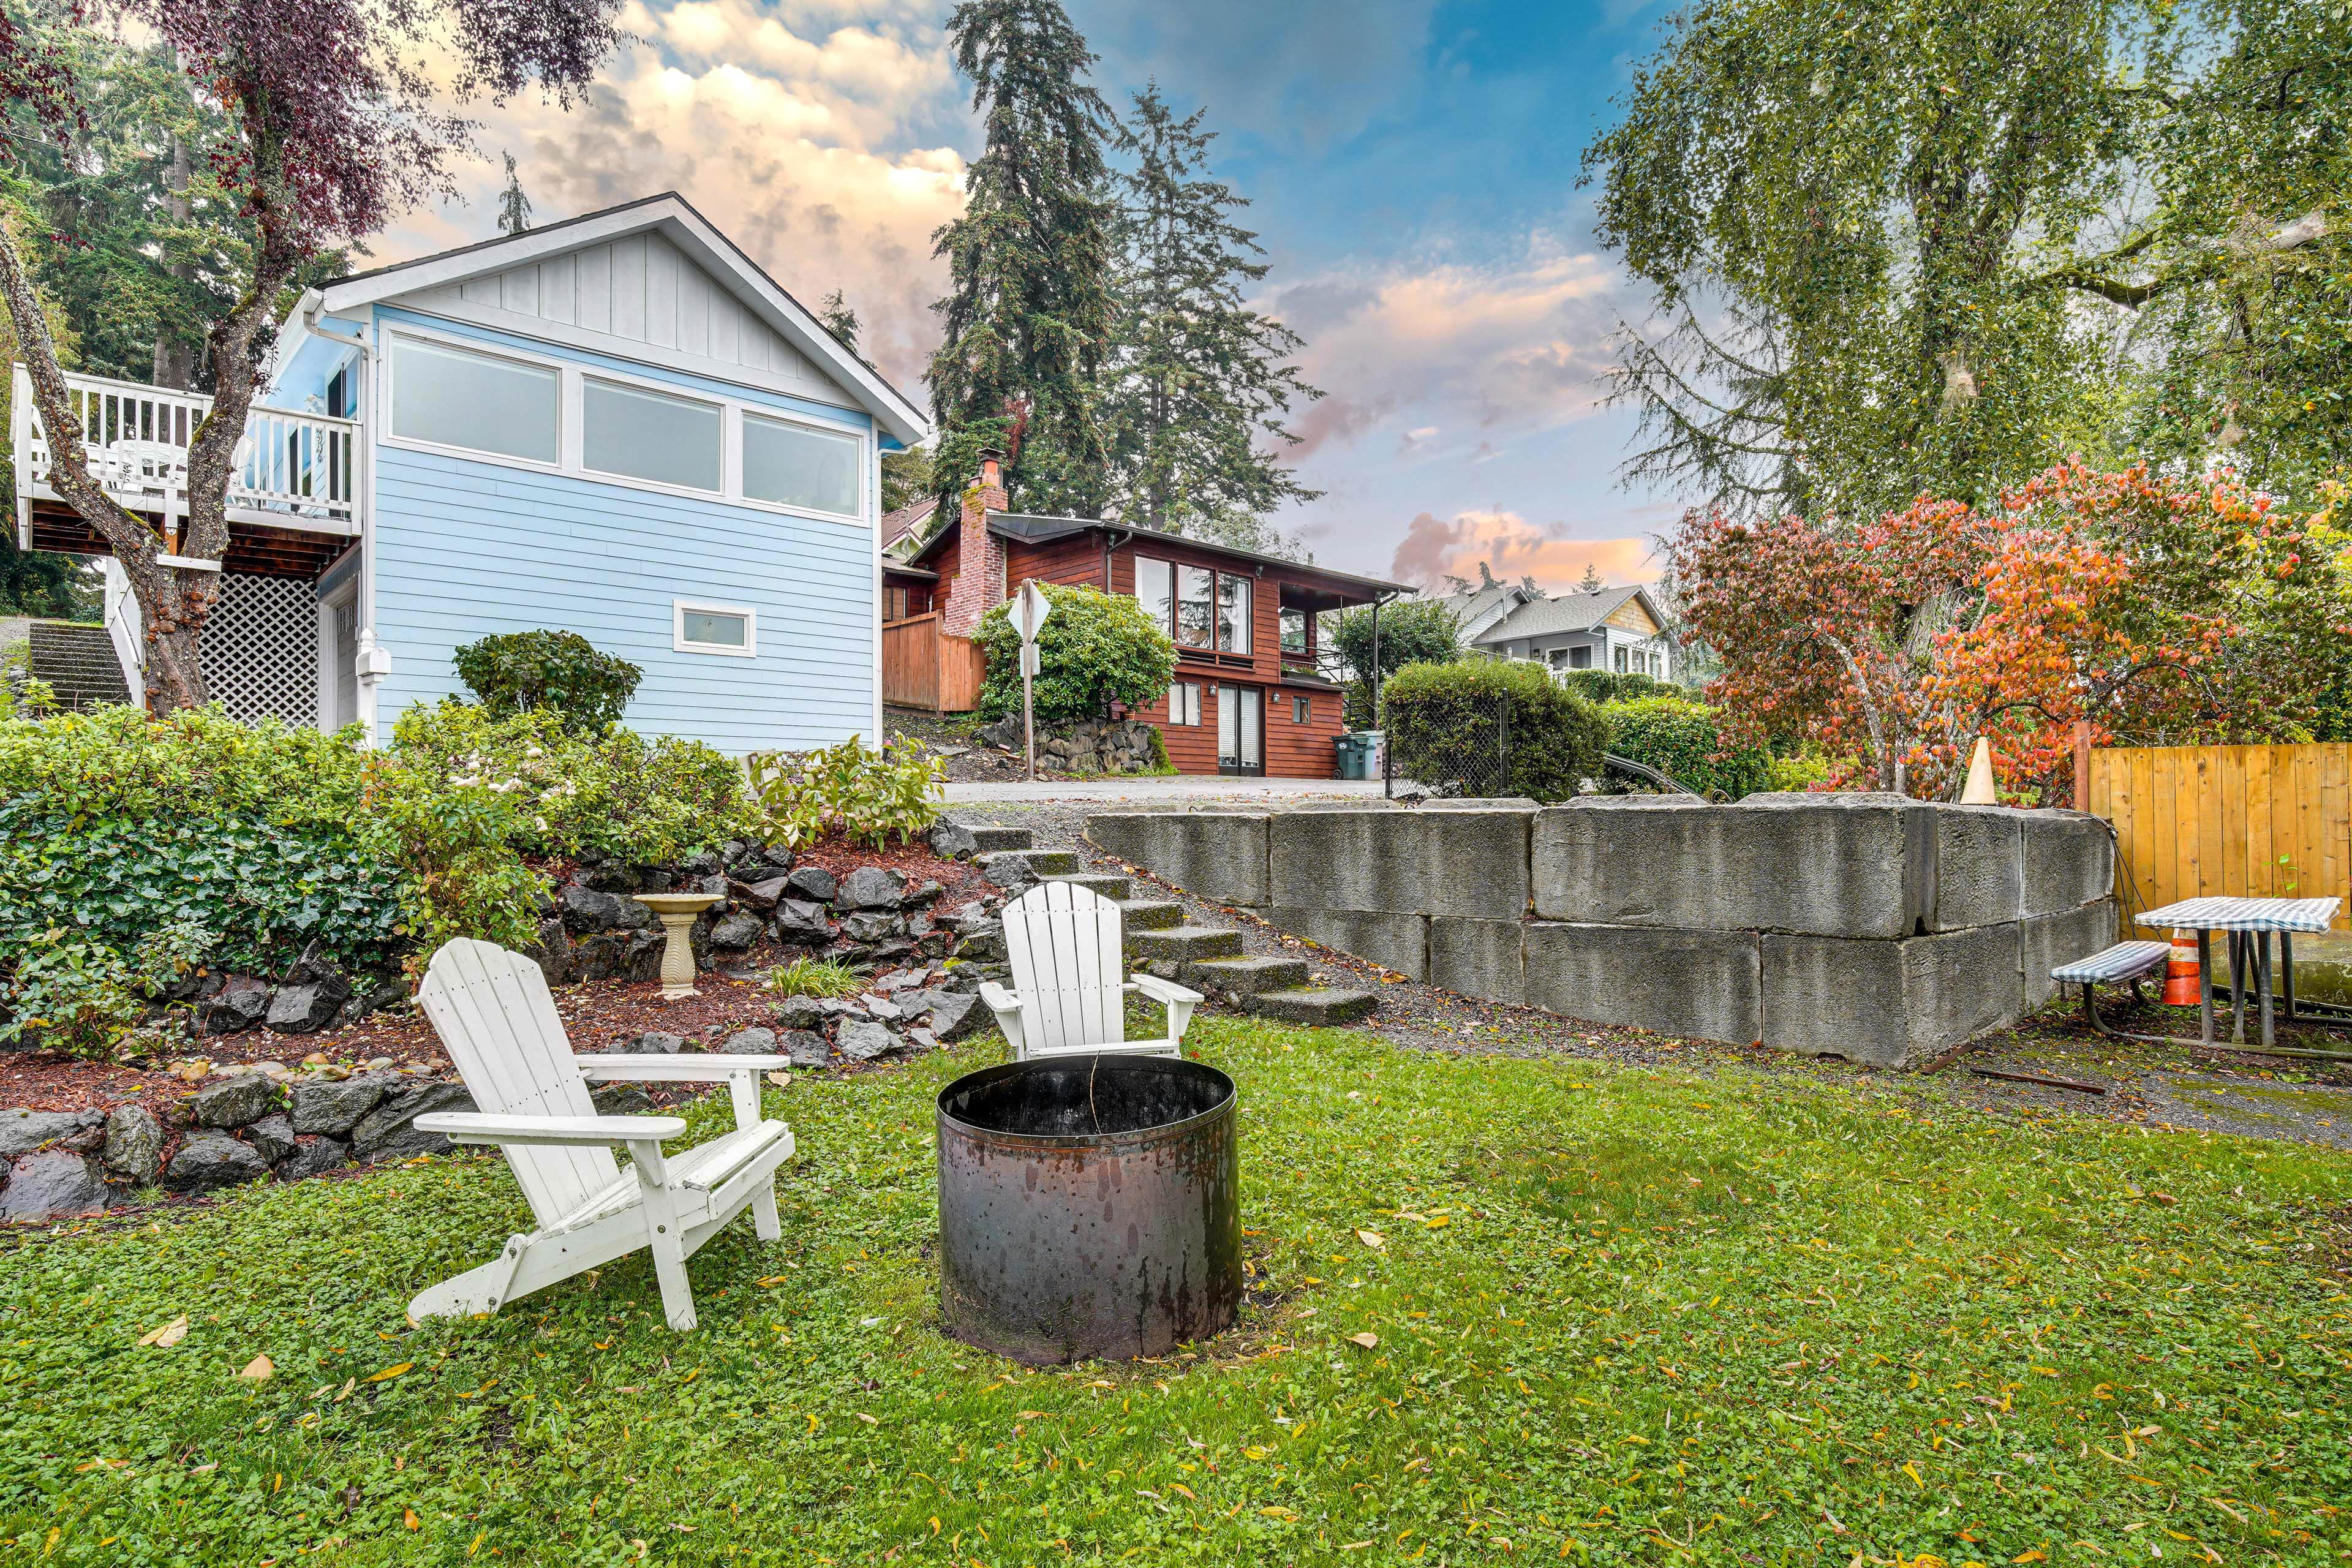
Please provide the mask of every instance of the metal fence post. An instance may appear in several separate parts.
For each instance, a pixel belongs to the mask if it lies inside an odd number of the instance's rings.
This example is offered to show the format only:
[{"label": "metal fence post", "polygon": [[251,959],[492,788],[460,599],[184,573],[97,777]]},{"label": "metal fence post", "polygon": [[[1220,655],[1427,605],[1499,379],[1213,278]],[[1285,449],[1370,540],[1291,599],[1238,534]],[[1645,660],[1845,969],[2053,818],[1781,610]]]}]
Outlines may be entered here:
[{"label": "metal fence post", "polygon": [[1498,773],[1495,789],[1499,794],[1507,793],[1509,777],[1509,698],[1506,696],[1497,699],[1497,759]]}]

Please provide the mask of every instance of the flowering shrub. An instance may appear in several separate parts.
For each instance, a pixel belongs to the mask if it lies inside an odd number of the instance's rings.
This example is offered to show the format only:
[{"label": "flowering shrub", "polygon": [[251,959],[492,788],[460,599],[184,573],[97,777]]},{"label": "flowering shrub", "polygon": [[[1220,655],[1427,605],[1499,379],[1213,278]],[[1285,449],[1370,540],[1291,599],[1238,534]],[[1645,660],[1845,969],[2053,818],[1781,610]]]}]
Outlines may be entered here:
[{"label": "flowering shrub", "polygon": [[836,746],[803,754],[759,753],[748,760],[761,834],[768,841],[796,847],[836,828],[855,842],[878,847],[895,836],[903,843],[936,822],[943,801],[944,763],[919,742],[906,742],[879,752],[855,736]]}]

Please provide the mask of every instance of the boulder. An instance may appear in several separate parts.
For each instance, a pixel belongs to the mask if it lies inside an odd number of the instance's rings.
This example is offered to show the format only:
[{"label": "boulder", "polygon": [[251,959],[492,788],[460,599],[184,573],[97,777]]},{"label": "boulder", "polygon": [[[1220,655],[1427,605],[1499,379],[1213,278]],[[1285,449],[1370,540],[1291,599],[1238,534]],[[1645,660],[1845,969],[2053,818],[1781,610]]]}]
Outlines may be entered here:
[{"label": "boulder", "polygon": [[267,986],[250,977],[231,976],[219,993],[196,1009],[196,1018],[200,1034],[215,1036],[236,1033],[260,1025],[269,1011],[271,997]]},{"label": "boulder", "polygon": [[339,974],[331,974],[325,980],[281,986],[272,999],[264,1020],[266,1027],[275,1033],[299,1035],[315,1033],[333,1023],[352,994],[351,984]]},{"label": "boulder", "polygon": [[778,1036],[770,1029],[755,1026],[739,1030],[730,1035],[714,1048],[720,1054],[743,1055],[761,1055],[775,1054]]},{"label": "boulder", "polygon": [[765,923],[753,914],[740,911],[724,916],[711,925],[709,942],[712,947],[724,952],[738,952],[751,948],[764,932]]},{"label": "boulder", "polygon": [[84,1155],[62,1150],[47,1150],[25,1154],[16,1161],[4,1188],[0,1188],[0,1224],[43,1224],[60,1219],[95,1215],[104,1213],[108,1193],[96,1165]]},{"label": "boulder", "polygon": [[478,1108],[462,1083],[419,1082],[389,1090],[380,1104],[352,1128],[352,1144],[356,1156],[372,1161],[409,1158],[421,1154],[445,1152],[452,1146],[441,1134],[419,1131],[409,1125],[416,1116],[433,1111],[471,1111]]},{"label": "boulder", "polygon": [[277,1174],[281,1181],[304,1180],[337,1169],[349,1163],[351,1158],[350,1145],[342,1140],[330,1136],[309,1136],[298,1140],[297,1146],[277,1167]]},{"label": "boulder", "polygon": [[976,994],[933,988],[920,994],[927,1005],[925,1015],[929,1027],[940,1040],[956,1041],[971,1036],[984,1026],[992,1016],[980,1004]]},{"label": "boulder", "polygon": [[299,1144],[288,1114],[280,1113],[266,1117],[251,1124],[246,1131],[247,1138],[266,1161],[275,1164],[295,1152]]},{"label": "boulder", "polygon": [[948,927],[957,939],[952,950],[954,957],[962,961],[1003,961],[1006,955],[1001,921],[984,916],[965,916],[950,920]]},{"label": "boulder", "polygon": [[572,945],[571,968],[577,980],[642,982],[657,978],[665,938],[659,931],[638,930],[624,931],[605,931],[582,937]]},{"label": "boulder", "polygon": [[107,1173],[135,1186],[153,1185],[161,1172],[164,1131],[159,1121],[142,1105],[133,1103],[118,1107],[107,1116],[102,1162]]},{"label": "boulder", "polygon": [[842,1057],[847,1061],[859,1062],[874,1059],[895,1048],[898,1042],[889,1029],[881,1023],[866,1019],[851,1018],[844,1020],[839,1028],[838,1042]]},{"label": "boulder", "polygon": [[405,982],[393,978],[355,988],[352,995],[344,1005],[337,1019],[337,1026],[345,1026],[383,1011],[405,1007],[411,1003],[411,994]]},{"label": "boulder", "polygon": [[195,1094],[192,1109],[194,1123],[201,1127],[233,1129],[247,1126],[279,1109],[278,1089],[269,1079],[254,1072],[232,1077],[209,1080]]},{"label": "boulder", "polygon": [[877,994],[866,994],[856,1000],[869,1016],[888,1021],[902,1018],[905,1010],[896,1002]]},{"label": "boulder", "polygon": [[55,1112],[15,1109],[0,1110],[0,1159],[30,1152],[44,1144],[72,1136],[104,1122],[104,1116],[95,1110]]},{"label": "boulder", "polygon": [[817,866],[804,866],[797,868],[786,879],[790,896],[820,903],[830,903],[837,893],[838,884],[831,873]]},{"label": "boulder", "polygon": [[636,868],[613,859],[597,851],[589,850],[582,852],[577,864],[576,877],[579,883],[587,889],[614,895],[625,895],[642,890]]},{"label": "boulder", "polygon": [[706,877],[720,871],[723,860],[717,851],[704,850],[681,858],[676,868],[681,875],[691,877]]},{"label": "boulder", "polygon": [[539,966],[551,988],[568,984],[572,975],[573,963],[571,942],[561,918],[551,914],[537,922],[537,941],[523,953]]},{"label": "boulder", "polygon": [[779,999],[773,1005],[779,1026],[788,1030],[820,1029],[828,1015],[818,998],[800,995],[789,995]]},{"label": "boulder", "polygon": [[649,1031],[642,1034],[632,1043],[625,1043],[615,1049],[640,1054],[677,1054],[685,1048],[686,1042],[683,1037],[674,1033],[659,1031]]},{"label": "boulder", "polygon": [[903,874],[887,868],[868,866],[859,868],[841,880],[832,902],[838,909],[848,910],[897,910],[904,900],[907,879]]},{"label": "boulder", "polygon": [[782,875],[775,875],[751,882],[737,881],[730,884],[730,889],[736,898],[751,908],[761,910],[772,910],[785,893],[790,879]]},{"label": "boulder", "polygon": [[641,1083],[621,1082],[595,1086],[591,1092],[592,1107],[599,1116],[631,1116],[653,1114],[656,1109],[648,1090]]},{"label": "boulder", "polygon": [[831,940],[833,934],[824,904],[788,898],[779,904],[771,928],[779,942],[805,946],[820,945]]},{"label": "boulder", "polygon": [[583,886],[565,886],[559,897],[559,908],[566,930],[578,934],[642,931],[656,926],[657,921],[651,911],[632,899]]},{"label": "boulder", "polygon": [[290,1123],[296,1134],[325,1134],[340,1137],[350,1132],[362,1118],[376,1107],[394,1080],[382,1076],[363,1076],[339,1081],[314,1081],[296,1085],[291,1093]]},{"label": "boulder", "polygon": [[783,1053],[789,1055],[795,1068],[820,1069],[828,1064],[830,1051],[828,1043],[823,1035],[810,1029],[790,1029],[779,1036],[778,1044]]},{"label": "boulder", "polygon": [[929,846],[934,854],[943,858],[960,860],[969,859],[978,849],[978,840],[969,827],[943,816],[932,826],[928,837]]},{"label": "boulder", "polygon": [[850,942],[863,943],[879,942],[899,932],[899,922],[893,914],[880,910],[861,910],[845,916],[842,923],[842,934]]},{"label": "boulder", "polygon": [[214,1191],[267,1178],[270,1173],[267,1163],[254,1148],[226,1132],[201,1131],[189,1138],[163,1172],[163,1185],[173,1191],[185,1193]]}]

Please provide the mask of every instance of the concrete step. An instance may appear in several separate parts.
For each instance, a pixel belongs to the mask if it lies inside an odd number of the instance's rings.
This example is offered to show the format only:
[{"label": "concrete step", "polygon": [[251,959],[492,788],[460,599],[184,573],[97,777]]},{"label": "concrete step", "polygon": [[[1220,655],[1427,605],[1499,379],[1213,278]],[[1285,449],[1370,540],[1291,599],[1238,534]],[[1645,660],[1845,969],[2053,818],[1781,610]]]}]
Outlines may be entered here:
[{"label": "concrete step", "polygon": [[1362,1021],[1374,1014],[1378,1004],[1374,993],[1354,989],[1303,986],[1263,992],[1244,997],[1241,1005],[1246,1011],[1277,1020],[1313,1026],[1336,1027]]},{"label": "concrete step", "polygon": [[[1080,870],[1076,853],[1067,850],[1024,848],[984,853],[975,856],[973,862],[990,880],[1009,886],[1024,881],[1028,878],[1076,874]],[[1025,868],[1027,877],[1022,874],[1020,868]]]},{"label": "concrete step", "polygon": [[1173,900],[1126,899],[1118,902],[1125,931],[1161,930],[1182,925],[1184,921],[1183,907],[1180,902]]},{"label": "concrete step", "polygon": [[103,704],[127,702],[131,699],[110,636],[105,628],[37,622],[28,631],[26,673],[49,684],[61,706],[77,710]]},{"label": "concrete step", "polygon": [[1103,897],[1116,901],[1127,900],[1130,890],[1129,879],[1124,875],[1080,872],[1073,874],[1059,874],[1044,877],[1042,880],[1066,883],[1085,887]]},{"label": "concrete step", "polygon": [[1242,951],[1239,932],[1227,929],[1181,925],[1156,930],[1128,931],[1125,942],[1130,953],[1139,959],[1188,961],[1240,955]]},{"label": "concrete step", "polygon": [[1026,828],[992,825],[967,825],[977,842],[977,853],[982,854],[1031,848],[1034,841],[1032,830]]},{"label": "concrete step", "polygon": [[1246,956],[1201,960],[1183,964],[1180,977],[1182,983],[1216,994],[1248,996],[1266,992],[1303,987],[1308,983],[1309,969],[1305,962],[1277,956]]}]

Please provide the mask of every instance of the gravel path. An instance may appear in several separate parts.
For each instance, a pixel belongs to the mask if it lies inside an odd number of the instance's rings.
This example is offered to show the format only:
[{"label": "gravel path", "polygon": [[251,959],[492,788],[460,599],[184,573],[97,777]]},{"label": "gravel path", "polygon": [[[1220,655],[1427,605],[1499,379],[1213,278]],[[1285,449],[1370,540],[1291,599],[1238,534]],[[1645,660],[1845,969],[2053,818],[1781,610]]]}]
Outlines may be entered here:
[{"label": "gravel path", "polygon": [[[1685,1040],[1460,995],[1276,931],[1249,912],[1192,897],[1094,849],[1083,837],[1087,816],[1106,808],[1100,800],[1063,799],[950,803],[958,821],[1028,827],[1037,847],[1076,849],[1089,870],[1127,873],[1141,897],[1171,897],[1185,904],[1189,921],[1235,928],[1248,953],[1307,958],[1316,984],[1371,989],[1381,996],[1381,1012],[1361,1027],[1410,1048],[1563,1056],[1653,1067],[1670,1065],[1702,1070],[1734,1068],[1841,1085],[1862,1092],[1954,1102],[2008,1115],[2086,1114],[2141,1125],[2352,1148],[2352,1066],[2265,1058],[2209,1059],[2183,1048],[2105,1039],[2090,1032],[2074,1004],[2054,1003],[2037,1016],[1951,1052],[1926,1070],[1895,1071],[1754,1047]],[[2105,1095],[1979,1077],[1971,1066],[2103,1084]],[[2182,1026],[2158,1014],[2117,1024],[2112,1000],[2103,1004],[2112,1025],[2149,1032]],[[2352,1051],[2352,1032],[2331,1037],[2315,1030],[2292,1043]]]}]

